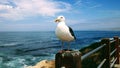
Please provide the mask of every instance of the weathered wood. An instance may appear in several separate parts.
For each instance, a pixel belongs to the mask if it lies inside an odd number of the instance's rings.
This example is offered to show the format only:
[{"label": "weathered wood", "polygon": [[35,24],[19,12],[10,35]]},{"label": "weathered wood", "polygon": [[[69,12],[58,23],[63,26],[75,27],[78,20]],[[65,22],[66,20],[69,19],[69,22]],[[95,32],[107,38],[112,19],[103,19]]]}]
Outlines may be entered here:
[{"label": "weathered wood", "polygon": [[[93,50],[82,56],[81,57],[81,53],[78,51],[73,51],[63,50],[57,53],[55,59],[55,68],[81,68],[82,67],[81,63],[83,59],[87,58],[87,57],[101,49],[103,54],[104,55],[102,55],[104,60],[102,61],[98,67],[99,68],[112,68],[114,66],[115,62],[115,60],[118,65],[119,63],[119,57],[120,59],[119,54],[119,37],[115,36],[117,37],[114,37],[114,41],[113,38],[111,41],[109,38],[105,38],[101,40],[101,46],[100,46]],[[114,53],[116,58],[114,61],[111,61],[110,57],[114,56]],[[115,42],[115,48],[111,49],[111,45]],[[112,44],[111,42],[112,40]],[[110,63],[111,62],[113,63]]]},{"label": "weathered wood", "polygon": [[116,64],[119,64],[119,37],[115,36],[114,38],[115,42],[115,47],[117,50],[116,49],[116,53],[115,57],[117,57]]},{"label": "weathered wood", "polygon": [[102,40],[102,43],[106,45],[104,49],[103,48],[104,54],[104,58],[106,59],[105,66],[104,64],[103,68],[110,68],[110,40],[107,38],[106,38]]},{"label": "weathered wood", "polygon": [[62,52],[58,52],[56,55],[55,60],[55,67],[58,68],[64,67],[67,68],[81,68],[81,53],[78,51],[60,51]]}]

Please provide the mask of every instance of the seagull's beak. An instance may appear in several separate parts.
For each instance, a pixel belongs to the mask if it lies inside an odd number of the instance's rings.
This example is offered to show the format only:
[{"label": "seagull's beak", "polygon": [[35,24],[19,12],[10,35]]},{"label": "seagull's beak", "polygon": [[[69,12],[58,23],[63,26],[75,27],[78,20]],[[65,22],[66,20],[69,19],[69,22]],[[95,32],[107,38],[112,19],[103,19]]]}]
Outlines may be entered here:
[{"label": "seagull's beak", "polygon": [[55,22],[60,22],[60,20],[59,19],[55,19]]}]

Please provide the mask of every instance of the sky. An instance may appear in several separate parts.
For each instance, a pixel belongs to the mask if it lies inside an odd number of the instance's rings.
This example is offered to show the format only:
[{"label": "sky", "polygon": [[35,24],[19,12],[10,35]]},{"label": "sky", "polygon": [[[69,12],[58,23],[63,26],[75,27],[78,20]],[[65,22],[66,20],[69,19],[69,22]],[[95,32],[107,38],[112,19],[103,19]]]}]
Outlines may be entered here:
[{"label": "sky", "polygon": [[54,22],[55,18],[56,18],[60,15],[63,15],[66,19],[66,24],[72,28],[74,30],[102,30],[117,31],[115,30],[120,31],[120,0],[0,0],[0,31],[53,31],[56,29],[57,23]]}]

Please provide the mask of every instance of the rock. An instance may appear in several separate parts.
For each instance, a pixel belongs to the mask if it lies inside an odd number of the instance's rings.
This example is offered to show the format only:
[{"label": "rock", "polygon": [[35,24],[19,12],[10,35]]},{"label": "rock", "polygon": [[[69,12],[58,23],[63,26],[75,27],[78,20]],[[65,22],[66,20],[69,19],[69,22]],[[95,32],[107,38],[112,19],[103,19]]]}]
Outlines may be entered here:
[{"label": "rock", "polygon": [[47,61],[49,60],[43,60],[41,61],[34,66],[29,66],[25,68],[55,68],[55,60]]}]

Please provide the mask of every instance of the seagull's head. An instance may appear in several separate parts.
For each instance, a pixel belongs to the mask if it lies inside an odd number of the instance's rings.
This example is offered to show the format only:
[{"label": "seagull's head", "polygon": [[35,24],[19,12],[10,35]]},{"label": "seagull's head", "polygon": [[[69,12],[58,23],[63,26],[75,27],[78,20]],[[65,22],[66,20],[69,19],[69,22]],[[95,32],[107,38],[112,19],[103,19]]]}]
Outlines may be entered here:
[{"label": "seagull's head", "polygon": [[61,22],[65,22],[65,17],[63,16],[58,16],[55,20],[55,22],[59,22],[57,23]]}]

